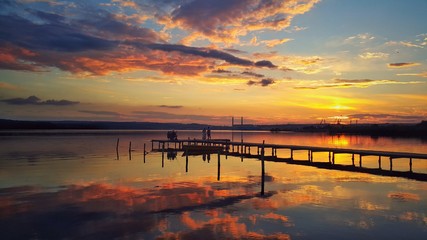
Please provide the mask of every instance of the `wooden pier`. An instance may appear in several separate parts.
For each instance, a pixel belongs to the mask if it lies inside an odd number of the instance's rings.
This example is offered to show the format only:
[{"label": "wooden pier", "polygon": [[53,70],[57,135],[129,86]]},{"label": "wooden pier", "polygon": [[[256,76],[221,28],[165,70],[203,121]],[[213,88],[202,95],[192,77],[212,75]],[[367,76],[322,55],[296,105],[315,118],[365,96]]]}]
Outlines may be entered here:
[{"label": "wooden pier", "polygon": [[[152,140],[152,151],[165,151],[169,150],[184,151],[184,146],[193,145],[219,146],[222,150],[221,153],[233,156],[238,156],[246,158],[255,158],[260,159],[264,157],[266,161],[287,162],[293,164],[311,165],[319,167],[336,166],[335,161],[336,155],[341,154],[347,154],[351,155],[352,165],[344,166],[340,164],[338,168],[345,170],[344,168],[354,169],[356,168],[365,169],[362,173],[367,171],[362,165],[364,156],[374,156],[378,157],[378,168],[373,170],[382,172],[382,160],[389,160],[389,172],[393,172],[393,162],[396,159],[409,159],[409,169],[408,173],[413,173],[412,165],[413,159],[418,159],[427,160],[427,154],[418,153],[400,152],[384,151],[338,148],[292,145],[270,144],[243,142],[233,142],[228,139],[214,139],[210,140],[190,139],[186,140],[178,140],[174,141],[166,140]],[[314,153],[328,153],[328,162],[315,161]],[[306,152],[307,159],[294,159],[294,152]],[[289,151],[289,157],[278,157],[277,152],[278,149],[284,149]],[[356,156],[358,159],[358,167],[356,167]],[[423,174],[422,178],[426,178],[427,174]],[[389,173],[384,175],[390,175]]]}]

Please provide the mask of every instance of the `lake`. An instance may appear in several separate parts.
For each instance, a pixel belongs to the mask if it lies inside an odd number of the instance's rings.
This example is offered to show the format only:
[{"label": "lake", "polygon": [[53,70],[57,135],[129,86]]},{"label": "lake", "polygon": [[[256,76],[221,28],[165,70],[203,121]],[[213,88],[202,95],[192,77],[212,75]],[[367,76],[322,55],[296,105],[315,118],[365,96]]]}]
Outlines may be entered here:
[{"label": "lake", "polygon": [[[261,181],[261,160],[213,154],[188,156],[188,166],[182,152],[173,153],[151,152],[151,139],[166,139],[166,131],[76,131],[48,131],[0,132],[0,229],[1,239],[424,239],[427,234],[427,182],[356,172],[332,170],[287,163],[266,161],[264,182]],[[401,138],[373,138],[365,136],[331,136],[327,134],[213,131],[211,137],[232,139],[236,141],[259,142],[344,148],[427,153],[427,142],[419,139]],[[413,159],[413,172],[427,173],[427,160]],[[201,131],[178,131],[178,139],[201,138]],[[396,159],[392,168],[398,171],[408,171],[408,159]],[[369,168],[378,168],[377,157],[365,156],[363,166]],[[350,164],[351,156],[337,155],[336,164]],[[315,154],[318,161],[327,160],[327,155]],[[294,158],[306,159],[306,153],[297,153]],[[280,157],[288,154],[285,150],[277,150]],[[116,142],[119,137],[119,155],[116,154]],[[384,161],[382,167],[387,170],[388,161]],[[149,154],[143,155],[144,143]],[[133,151],[128,152],[130,141]],[[264,194],[260,193],[263,184]]]}]

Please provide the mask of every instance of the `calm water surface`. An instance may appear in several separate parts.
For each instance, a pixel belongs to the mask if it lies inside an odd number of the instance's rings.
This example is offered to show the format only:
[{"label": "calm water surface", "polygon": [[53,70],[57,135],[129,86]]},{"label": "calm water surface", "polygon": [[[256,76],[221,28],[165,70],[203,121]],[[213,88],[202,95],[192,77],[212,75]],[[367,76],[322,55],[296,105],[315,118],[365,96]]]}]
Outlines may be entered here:
[{"label": "calm water surface", "polygon": [[[0,239],[245,239],[424,239],[427,234],[427,182],[361,173],[333,170],[265,161],[264,195],[261,194],[261,164],[259,160],[213,154],[202,156],[189,156],[187,165],[182,153],[164,155],[160,152],[149,152],[144,159],[143,148],[145,142],[147,151],[151,150],[150,139],[165,139],[166,131],[37,131],[19,135],[4,134],[0,136]],[[254,132],[234,133],[213,131],[213,138],[226,138],[240,141],[243,134],[244,141],[288,144],[427,153],[427,143],[417,139],[374,138],[357,136],[332,136],[317,134]],[[427,160],[414,160],[413,166],[414,172],[427,173]],[[178,138],[200,138],[201,133],[193,131],[178,131]],[[366,168],[378,168],[377,157],[365,157],[363,164]],[[408,171],[408,160],[402,159],[393,163],[393,169]],[[337,155],[337,164],[350,164],[351,156]],[[316,161],[328,161],[327,156],[317,152],[314,157]],[[120,138],[118,159],[116,153],[116,139]],[[279,150],[279,156],[288,156],[287,150]],[[294,158],[306,159],[306,153],[302,153]],[[132,142],[132,153],[128,152],[129,142]],[[381,166],[386,169],[388,160]]]}]

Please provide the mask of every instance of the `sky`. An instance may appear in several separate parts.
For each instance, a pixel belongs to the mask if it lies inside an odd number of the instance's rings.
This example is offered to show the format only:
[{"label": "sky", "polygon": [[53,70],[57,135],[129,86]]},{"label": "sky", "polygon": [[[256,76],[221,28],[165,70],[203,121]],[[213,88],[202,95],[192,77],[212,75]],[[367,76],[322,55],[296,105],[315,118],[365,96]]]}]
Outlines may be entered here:
[{"label": "sky", "polygon": [[244,117],[245,123],[258,124],[315,123],[325,122],[333,123],[339,120],[343,123],[417,123],[427,118],[427,4],[425,0],[228,0],[136,0],[132,1],[104,0],[69,1],[35,0],[0,0],[0,118],[22,120],[77,120],[200,123],[216,125],[230,125],[232,115],[236,118]]}]

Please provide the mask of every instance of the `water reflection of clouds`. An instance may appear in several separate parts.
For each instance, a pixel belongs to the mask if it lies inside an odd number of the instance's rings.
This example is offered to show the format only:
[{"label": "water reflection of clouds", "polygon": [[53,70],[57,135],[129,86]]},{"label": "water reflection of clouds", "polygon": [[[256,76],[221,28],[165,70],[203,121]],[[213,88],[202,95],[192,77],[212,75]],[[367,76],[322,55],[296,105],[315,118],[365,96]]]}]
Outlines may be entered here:
[{"label": "water reflection of clouds", "polygon": [[386,196],[388,197],[395,200],[402,201],[419,201],[420,199],[419,195],[417,194],[405,192],[391,192]]},{"label": "water reflection of clouds", "polygon": [[[211,233],[211,238],[226,237],[245,237],[258,234],[247,231],[244,223],[239,222],[239,217],[224,213],[212,213],[247,200],[260,197],[257,189],[249,193],[245,182],[233,183],[233,190],[225,187],[218,191],[210,183],[178,182],[158,186],[157,188],[143,189],[126,186],[119,186],[103,183],[94,183],[79,185],[69,185],[56,192],[41,191],[39,188],[25,187],[2,189],[0,198],[1,220],[2,224],[0,228],[4,237],[31,238],[34,234],[43,239],[55,238],[78,237],[101,238],[105,237],[112,238],[126,235],[130,233],[157,236],[162,232],[164,237],[171,236],[179,236],[185,239],[197,236],[201,237]],[[171,215],[183,216],[181,220],[190,212],[195,213],[205,211],[210,213],[204,216],[211,219],[204,222],[198,222],[199,226],[194,229],[172,232],[170,226],[165,228],[165,218],[169,221],[172,219]],[[253,183],[249,183],[249,187],[253,187]],[[188,221],[184,223],[177,223],[189,225]],[[47,226],[55,226],[54,230]],[[271,196],[271,192],[264,197]]]}]

